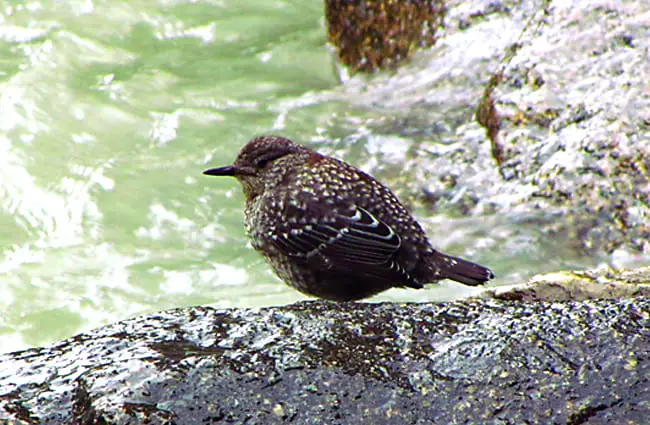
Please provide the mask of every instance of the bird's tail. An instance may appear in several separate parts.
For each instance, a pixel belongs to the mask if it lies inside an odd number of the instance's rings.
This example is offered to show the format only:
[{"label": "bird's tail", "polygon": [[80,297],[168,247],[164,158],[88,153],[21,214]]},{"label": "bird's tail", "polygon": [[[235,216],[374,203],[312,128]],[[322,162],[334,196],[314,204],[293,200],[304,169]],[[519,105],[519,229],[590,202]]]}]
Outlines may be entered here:
[{"label": "bird's tail", "polygon": [[437,253],[435,260],[435,265],[440,278],[446,278],[466,285],[473,286],[481,285],[494,278],[494,274],[490,269],[475,263],[465,260],[461,258],[448,255],[441,253]]}]

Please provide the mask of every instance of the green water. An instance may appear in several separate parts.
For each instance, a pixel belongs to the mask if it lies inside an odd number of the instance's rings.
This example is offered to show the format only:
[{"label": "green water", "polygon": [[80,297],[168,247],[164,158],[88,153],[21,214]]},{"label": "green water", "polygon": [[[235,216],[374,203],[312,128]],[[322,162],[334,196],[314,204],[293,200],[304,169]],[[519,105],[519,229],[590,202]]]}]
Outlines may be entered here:
[{"label": "green water", "polygon": [[[361,165],[400,190],[400,158],[407,156],[409,138],[396,135],[386,138],[384,148],[399,159],[392,164],[374,160],[363,123],[382,119],[382,113],[354,105],[339,94],[340,87],[327,46],[321,1],[306,0],[286,2],[265,0],[92,2],[89,1],[4,2],[0,19],[0,352],[48,344],[79,332],[145,312],[201,304],[225,307],[277,305],[306,299],[277,280],[259,256],[249,247],[242,224],[243,199],[236,181],[201,176],[203,168],[230,163],[241,146],[255,134],[282,134]],[[460,230],[436,240],[436,245],[457,254],[468,253],[495,269],[505,283],[521,275],[494,242],[482,236],[484,228],[494,226],[494,218],[459,219],[428,217],[422,208],[418,213],[428,231],[440,233],[457,223]],[[373,299],[410,301],[453,298],[470,290],[450,283],[419,291],[394,290]]]}]

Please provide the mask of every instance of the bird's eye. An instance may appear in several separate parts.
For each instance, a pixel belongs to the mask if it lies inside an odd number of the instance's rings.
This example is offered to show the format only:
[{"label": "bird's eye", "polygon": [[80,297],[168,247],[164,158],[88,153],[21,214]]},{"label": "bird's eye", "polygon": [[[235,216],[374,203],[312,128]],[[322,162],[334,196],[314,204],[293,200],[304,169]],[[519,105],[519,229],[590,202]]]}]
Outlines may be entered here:
[{"label": "bird's eye", "polygon": [[264,168],[271,162],[289,153],[287,152],[275,152],[261,157],[257,160],[255,162],[255,167],[258,168]]},{"label": "bird's eye", "polygon": [[255,164],[256,168],[266,168],[266,167],[269,163],[271,160],[271,158],[263,158],[255,162],[257,163]]}]

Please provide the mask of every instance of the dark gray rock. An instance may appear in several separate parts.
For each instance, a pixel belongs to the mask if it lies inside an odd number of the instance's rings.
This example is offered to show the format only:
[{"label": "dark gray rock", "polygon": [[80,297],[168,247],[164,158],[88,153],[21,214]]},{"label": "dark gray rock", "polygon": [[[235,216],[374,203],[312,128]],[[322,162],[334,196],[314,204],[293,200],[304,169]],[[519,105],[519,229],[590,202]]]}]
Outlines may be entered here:
[{"label": "dark gray rock", "polygon": [[322,302],[307,302],[279,308],[224,310],[205,308],[182,309],[135,318],[68,339],[55,346],[0,356],[0,419],[10,423],[69,424],[199,424],[210,423],[269,424],[337,424],[360,423],[387,424],[507,424],[540,423],[566,424],[647,423],[650,407],[650,296],[615,300],[602,300],[522,303],[488,300],[442,304],[337,304]]}]

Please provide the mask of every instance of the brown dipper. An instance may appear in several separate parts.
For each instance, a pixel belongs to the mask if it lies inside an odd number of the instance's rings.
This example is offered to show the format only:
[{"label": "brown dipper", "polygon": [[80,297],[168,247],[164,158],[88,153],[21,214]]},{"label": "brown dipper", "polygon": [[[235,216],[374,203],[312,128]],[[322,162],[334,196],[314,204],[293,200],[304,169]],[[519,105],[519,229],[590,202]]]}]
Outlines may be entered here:
[{"label": "brown dipper", "polygon": [[263,136],[252,139],[242,149],[233,165],[205,170],[204,174],[218,176],[234,176],[242,185],[246,199],[245,216],[246,227],[254,248],[263,255],[280,278],[302,293],[333,301],[360,300],[394,287],[422,288],[424,284],[449,279],[471,286],[481,285],[495,276],[487,267],[434,250],[421,227],[390,190],[371,176],[340,160],[323,155],[282,137]]}]

